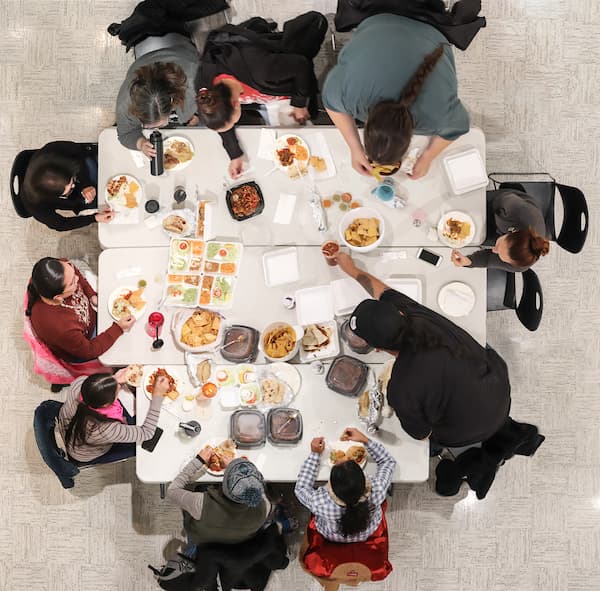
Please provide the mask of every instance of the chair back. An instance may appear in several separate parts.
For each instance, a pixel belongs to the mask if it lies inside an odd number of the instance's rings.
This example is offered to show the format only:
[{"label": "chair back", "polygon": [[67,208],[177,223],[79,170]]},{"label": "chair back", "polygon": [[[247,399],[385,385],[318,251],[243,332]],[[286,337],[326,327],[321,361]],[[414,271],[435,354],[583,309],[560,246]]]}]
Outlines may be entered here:
[{"label": "chair back", "polygon": [[42,458],[46,464],[56,475],[59,479],[63,488],[68,489],[74,487],[74,477],[79,473],[79,469],[67,459],[64,451],[59,448],[57,444],[54,432],[55,426],[62,404],[61,402],[53,400],[45,400],[35,409],[33,424],[35,438],[38,449]]},{"label": "chair back", "polygon": [[493,311],[511,309],[516,309],[515,282],[515,274],[501,269],[487,268],[487,311]]},{"label": "chair back", "polygon": [[32,216],[24,205],[22,198],[23,193],[22,188],[27,168],[32,157],[37,150],[28,149],[18,153],[13,162],[10,174],[10,190],[13,206],[17,214],[23,218],[28,218]]},{"label": "chair back", "polygon": [[151,52],[172,47],[179,45],[190,45],[191,42],[189,38],[181,34],[172,32],[161,36],[148,36],[134,46],[134,55],[136,60],[145,55]]},{"label": "chair back", "polygon": [[569,252],[574,253],[581,252],[587,237],[589,222],[589,215],[587,203],[584,194],[577,188],[565,185],[557,184],[557,187],[562,200],[564,213],[562,226],[556,242],[563,248]]},{"label": "chair back", "polygon": [[531,268],[522,273],[523,281],[523,290],[522,295],[516,310],[517,315],[522,324],[529,330],[533,331],[537,330],[541,321],[543,310],[543,295],[540,281],[537,275]]}]

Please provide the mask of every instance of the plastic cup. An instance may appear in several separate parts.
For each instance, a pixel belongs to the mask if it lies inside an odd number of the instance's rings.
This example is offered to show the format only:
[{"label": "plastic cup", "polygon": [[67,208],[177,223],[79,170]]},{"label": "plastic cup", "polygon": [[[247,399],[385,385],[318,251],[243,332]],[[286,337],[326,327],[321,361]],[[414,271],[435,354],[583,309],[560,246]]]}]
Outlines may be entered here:
[{"label": "plastic cup", "polygon": [[148,213],[153,214],[159,211],[160,206],[159,202],[155,199],[148,199],[145,204],[145,211]]},{"label": "plastic cup", "polygon": [[162,331],[162,327],[165,319],[163,314],[156,311],[149,314],[145,329],[148,335],[155,339],[160,335]]},{"label": "plastic cup", "polygon": [[375,188],[374,192],[377,198],[384,202],[391,201],[394,197],[395,193],[393,187],[386,183],[381,183]]},{"label": "plastic cup", "polygon": [[321,250],[324,257],[326,261],[329,266],[336,266],[337,262],[334,256],[340,251],[340,246],[338,242],[333,240],[328,240],[321,246]]}]

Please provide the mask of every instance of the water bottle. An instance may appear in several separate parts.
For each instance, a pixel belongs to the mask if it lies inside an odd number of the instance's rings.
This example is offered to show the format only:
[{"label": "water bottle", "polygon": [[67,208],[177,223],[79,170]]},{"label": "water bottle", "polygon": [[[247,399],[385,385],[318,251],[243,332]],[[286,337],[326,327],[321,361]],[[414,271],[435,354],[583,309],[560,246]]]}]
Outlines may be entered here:
[{"label": "water bottle", "polygon": [[152,158],[150,162],[151,174],[154,176],[158,176],[162,175],[164,171],[163,164],[163,139],[162,135],[158,130],[154,130],[151,134],[149,140],[152,144],[157,154]]}]

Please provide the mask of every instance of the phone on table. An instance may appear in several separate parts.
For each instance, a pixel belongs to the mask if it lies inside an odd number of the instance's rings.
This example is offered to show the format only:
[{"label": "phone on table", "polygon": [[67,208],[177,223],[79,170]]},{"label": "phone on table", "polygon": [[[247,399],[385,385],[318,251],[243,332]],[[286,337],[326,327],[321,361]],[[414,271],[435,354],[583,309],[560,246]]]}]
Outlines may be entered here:
[{"label": "phone on table", "polygon": [[149,452],[153,452],[162,435],[163,435],[163,430],[159,427],[157,427],[153,436],[149,439],[145,441],[141,444],[141,448]]},{"label": "phone on table", "polygon": [[433,265],[439,267],[444,257],[424,248],[420,248],[416,254],[417,258],[428,263]]}]

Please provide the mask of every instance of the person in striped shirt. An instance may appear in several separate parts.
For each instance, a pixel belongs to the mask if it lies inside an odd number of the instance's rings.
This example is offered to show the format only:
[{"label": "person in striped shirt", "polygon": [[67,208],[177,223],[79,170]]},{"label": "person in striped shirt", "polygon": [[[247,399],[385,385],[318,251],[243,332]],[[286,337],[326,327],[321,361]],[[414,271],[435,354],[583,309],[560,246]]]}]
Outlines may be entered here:
[{"label": "person in striped shirt", "polygon": [[142,425],[136,427],[134,418],[128,415],[117,397],[121,385],[125,383],[127,367],[113,375],[102,373],[79,377],[70,385],[65,402],[60,411],[58,421],[59,430],[65,444],[69,457],[77,463],[100,463],[104,461],[113,461],[135,455],[135,444],[140,444],[154,436],[163,400],[170,386],[167,378],[161,376],[156,379],[148,412]]},{"label": "person in striped shirt", "polygon": [[315,517],[316,530],[326,539],[335,542],[349,543],[366,541],[378,528],[382,520],[382,509],[395,467],[396,462],[383,445],[370,439],[356,428],[346,428],[341,439],[364,443],[368,452],[377,464],[377,471],[374,476],[366,477],[361,467],[352,460],[341,462],[332,467],[329,482],[325,486],[314,489],[325,441],[322,437],[313,439],[311,443],[311,453],[302,465],[295,488],[296,497]]}]

